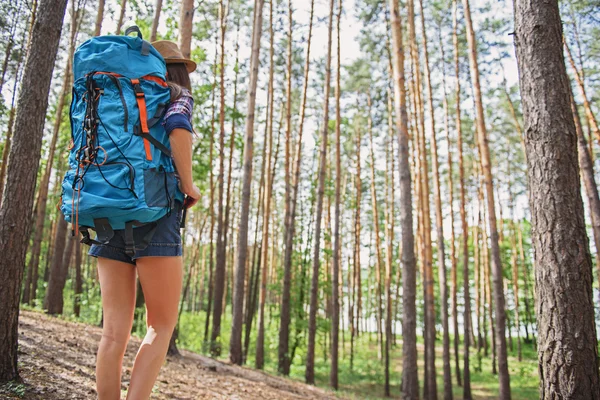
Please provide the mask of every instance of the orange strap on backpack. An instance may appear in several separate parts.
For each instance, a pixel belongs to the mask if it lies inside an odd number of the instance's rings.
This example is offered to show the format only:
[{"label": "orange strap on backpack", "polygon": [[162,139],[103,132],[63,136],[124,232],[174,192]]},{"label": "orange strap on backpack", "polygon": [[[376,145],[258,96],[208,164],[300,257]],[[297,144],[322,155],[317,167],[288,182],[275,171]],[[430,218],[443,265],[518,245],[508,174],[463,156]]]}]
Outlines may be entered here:
[{"label": "orange strap on backpack", "polygon": [[[149,134],[147,109],[146,105],[145,96],[140,84],[139,79],[130,79],[136,96],[136,100],[138,105],[140,118],[140,127],[143,134]],[[150,143],[148,140],[144,139],[144,144],[146,155],[147,160],[152,161],[152,155]]]}]

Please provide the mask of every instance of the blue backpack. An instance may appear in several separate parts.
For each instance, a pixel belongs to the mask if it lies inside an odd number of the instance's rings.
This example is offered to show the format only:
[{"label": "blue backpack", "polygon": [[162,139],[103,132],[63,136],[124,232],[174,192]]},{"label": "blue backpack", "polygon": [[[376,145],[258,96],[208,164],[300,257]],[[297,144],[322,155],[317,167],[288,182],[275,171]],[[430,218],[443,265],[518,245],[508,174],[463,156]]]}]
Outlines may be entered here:
[{"label": "blue backpack", "polygon": [[[83,235],[82,244],[107,244],[114,235],[114,230],[124,229],[128,255],[146,247],[156,229],[156,221],[171,211],[175,200],[183,200],[183,195],[177,185],[168,137],[161,123],[170,99],[170,90],[166,83],[166,65],[162,56],[142,37],[139,27],[128,28],[124,36],[97,36],[82,44],[74,54],[73,67],[74,81],[70,114],[72,141],[69,158],[69,167],[62,184],[61,210],[67,221],[73,223],[73,235],[80,231]],[[133,243],[133,228],[148,224],[154,225],[141,243]],[[96,230],[96,239],[91,238],[88,229]],[[137,37],[127,36],[133,32],[137,33]]]}]

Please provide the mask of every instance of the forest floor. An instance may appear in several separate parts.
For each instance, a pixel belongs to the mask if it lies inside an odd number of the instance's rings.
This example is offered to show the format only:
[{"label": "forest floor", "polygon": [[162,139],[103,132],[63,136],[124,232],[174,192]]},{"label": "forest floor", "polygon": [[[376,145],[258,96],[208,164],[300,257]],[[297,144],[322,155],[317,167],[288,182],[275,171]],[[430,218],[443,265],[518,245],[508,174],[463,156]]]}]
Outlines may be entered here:
[{"label": "forest floor", "polygon": [[[361,338],[365,343],[357,344],[354,369],[349,369],[344,354],[340,362],[340,392],[335,394],[326,389],[308,385],[301,382],[304,373],[294,366],[291,379],[275,376],[275,372],[268,373],[234,365],[180,349],[181,357],[169,357],[154,388],[152,399],[227,399],[236,400],[341,399],[363,400],[383,399],[383,376],[380,363],[373,355],[377,353],[376,345],[367,338]],[[95,399],[95,362],[97,347],[101,334],[101,327],[48,316],[38,311],[21,310],[19,325],[19,369],[23,383],[11,383],[0,388],[0,399],[54,400],[79,399]],[[524,361],[518,362],[514,353],[509,356],[512,395],[514,400],[527,400],[539,398],[538,387],[536,353],[532,346],[523,344]],[[492,400],[498,397],[498,377],[491,373],[491,361],[489,357],[482,357],[480,363],[475,353],[471,361],[472,397],[478,400]],[[123,398],[129,382],[132,363],[141,340],[133,335],[126,352],[123,373]],[[399,398],[399,387],[401,372],[401,351],[397,349],[392,352],[392,398]],[[317,385],[326,387],[329,368],[328,362],[318,357],[316,368]],[[436,363],[439,395],[443,387],[441,347],[437,347]],[[455,399],[462,399],[462,389],[453,382]],[[419,357],[419,370],[423,370],[422,357]],[[419,342],[419,353],[424,350]]]},{"label": "forest floor", "polygon": [[[14,383],[0,388],[0,399],[54,400],[79,399],[95,399],[95,364],[97,345],[101,336],[101,328],[85,324],[67,321],[47,316],[41,313],[21,310],[19,324],[19,369],[23,383]],[[187,399],[249,399],[272,400],[305,399],[337,399],[341,398],[323,389],[247,368],[235,366],[183,350],[180,357],[170,357],[163,368],[153,391],[152,399],[182,400]],[[141,341],[138,337],[132,337],[126,351],[123,373],[123,395],[128,385],[134,358]]]}]

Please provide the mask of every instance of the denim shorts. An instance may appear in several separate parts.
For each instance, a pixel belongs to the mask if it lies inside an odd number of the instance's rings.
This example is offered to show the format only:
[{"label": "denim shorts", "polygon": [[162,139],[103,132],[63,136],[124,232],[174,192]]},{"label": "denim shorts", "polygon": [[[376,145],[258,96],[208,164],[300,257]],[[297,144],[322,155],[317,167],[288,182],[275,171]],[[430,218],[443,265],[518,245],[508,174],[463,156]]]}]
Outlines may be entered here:
[{"label": "denim shorts", "polygon": [[[140,250],[136,250],[133,256],[128,255],[125,250],[124,230],[115,230],[113,237],[108,244],[98,245],[93,244],[87,254],[94,257],[100,257],[123,262],[135,265],[138,258],[145,257],[170,257],[182,255],[182,249],[180,229],[182,214],[182,202],[176,201],[171,213],[166,215],[157,221],[157,228],[148,246],[144,249]],[[139,243],[152,227],[149,225],[133,228],[135,243]]]}]

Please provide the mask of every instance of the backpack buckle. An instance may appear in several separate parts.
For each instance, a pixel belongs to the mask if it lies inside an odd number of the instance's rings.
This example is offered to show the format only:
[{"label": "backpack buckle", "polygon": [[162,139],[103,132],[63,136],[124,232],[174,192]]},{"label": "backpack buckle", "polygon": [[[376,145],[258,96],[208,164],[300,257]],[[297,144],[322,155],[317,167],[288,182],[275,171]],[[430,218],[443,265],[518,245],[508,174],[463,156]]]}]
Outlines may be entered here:
[{"label": "backpack buckle", "polygon": [[134,92],[137,98],[138,97],[144,97],[145,95],[141,87],[140,83],[138,79],[133,79],[131,80]]}]

